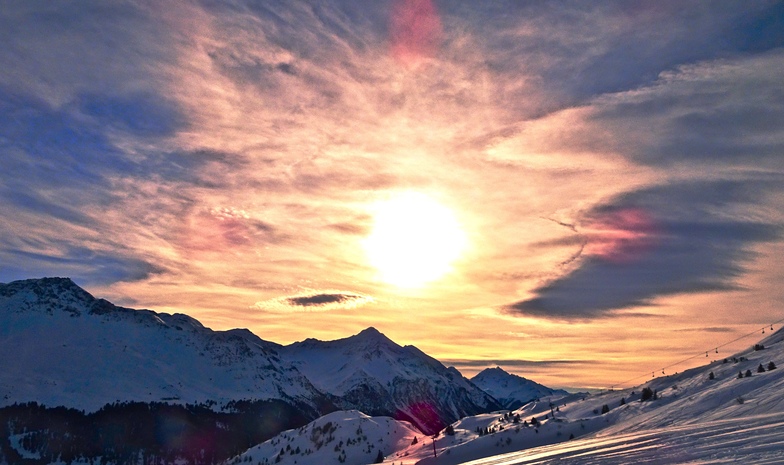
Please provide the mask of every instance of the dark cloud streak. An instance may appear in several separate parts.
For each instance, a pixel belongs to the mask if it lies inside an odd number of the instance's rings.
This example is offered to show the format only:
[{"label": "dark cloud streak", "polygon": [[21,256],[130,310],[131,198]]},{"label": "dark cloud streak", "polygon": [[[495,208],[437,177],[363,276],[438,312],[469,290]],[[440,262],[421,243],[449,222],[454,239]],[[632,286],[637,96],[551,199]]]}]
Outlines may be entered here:
[{"label": "dark cloud streak", "polygon": [[358,299],[360,296],[345,294],[314,294],[316,295],[292,297],[286,299],[286,302],[291,305],[307,307],[308,306],[319,306],[327,304],[339,303],[343,303]]},{"label": "dark cloud streak", "polygon": [[764,193],[781,189],[780,184],[747,179],[747,181],[694,181],[645,188],[619,197],[608,203],[596,207],[586,214],[588,218],[619,208],[645,209],[658,223],[659,231],[652,246],[627,260],[611,260],[602,256],[592,255],[582,258],[577,269],[535,290],[536,297],[509,305],[506,311],[555,319],[590,319],[612,315],[613,311],[652,304],[657,297],[676,294],[740,289],[736,280],[746,271],[745,265],[755,256],[751,249],[754,244],[780,239],[782,226],[760,220],[754,222],[721,214],[733,205],[759,202]]},{"label": "dark cloud streak", "polygon": [[504,367],[527,368],[560,367],[566,366],[590,364],[592,362],[588,360],[546,360],[540,361],[513,359],[467,360],[469,359],[455,359],[451,360],[442,360],[442,363],[447,366],[464,367],[469,367],[473,368],[482,367],[490,367],[499,366]]},{"label": "dark cloud streak", "polygon": [[106,285],[118,282],[126,282],[143,280],[160,273],[165,272],[163,268],[152,264],[147,261],[124,254],[116,250],[109,252],[98,252],[85,247],[62,244],[61,253],[57,255],[10,249],[6,248],[0,252],[0,259],[5,264],[0,271],[0,282],[11,281],[20,275],[35,276],[60,275],[69,276],[76,280],[94,285]]}]

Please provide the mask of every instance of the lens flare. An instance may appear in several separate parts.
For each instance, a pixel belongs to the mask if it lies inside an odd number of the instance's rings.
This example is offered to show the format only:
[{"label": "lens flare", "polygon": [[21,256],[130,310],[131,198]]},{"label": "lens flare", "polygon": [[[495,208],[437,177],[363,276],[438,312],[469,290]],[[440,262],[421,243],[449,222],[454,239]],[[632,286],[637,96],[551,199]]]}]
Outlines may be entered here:
[{"label": "lens flare", "polygon": [[441,22],[435,6],[431,0],[399,0],[393,5],[390,27],[391,54],[401,63],[410,66],[416,65],[423,59],[434,55],[437,50],[442,31]]}]

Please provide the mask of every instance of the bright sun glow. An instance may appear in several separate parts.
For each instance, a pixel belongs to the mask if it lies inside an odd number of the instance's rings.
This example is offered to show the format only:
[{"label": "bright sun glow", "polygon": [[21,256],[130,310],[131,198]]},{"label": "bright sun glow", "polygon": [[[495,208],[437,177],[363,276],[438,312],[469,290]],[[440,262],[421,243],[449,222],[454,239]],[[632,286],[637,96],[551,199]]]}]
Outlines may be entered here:
[{"label": "bright sun glow", "polygon": [[410,288],[422,286],[441,277],[451,269],[452,262],[460,255],[466,244],[466,237],[454,215],[449,209],[423,194],[409,192],[397,195],[389,200],[378,203],[375,207],[375,222],[372,232],[363,243],[370,262],[378,271],[382,280],[393,285]]}]

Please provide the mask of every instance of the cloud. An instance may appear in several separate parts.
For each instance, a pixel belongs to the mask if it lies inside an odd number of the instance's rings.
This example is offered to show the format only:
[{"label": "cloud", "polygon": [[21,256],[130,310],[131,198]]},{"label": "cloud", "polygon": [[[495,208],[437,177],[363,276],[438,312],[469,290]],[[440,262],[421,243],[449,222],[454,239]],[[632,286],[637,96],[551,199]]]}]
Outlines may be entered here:
[{"label": "cloud", "polygon": [[442,363],[447,366],[454,366],[457,368],[464,367],[479,368],[500,366],[501,367],[528,368],[536,368],[561,367],[575,365],[585,365],[593,362],[589,360],[545,360],[541,361],[512,359],[489,359],[487,360],[457,359],[451,360],[442,360]]},{"label": "cloud", "polygon": [[779,50],[750,58],[685,65],[661,74],[655,85],[644,89],[605,97],[596,106],[591,118],[597,125],[615,134],[614,149],[626,155],[636,162],[654,166],[670,166],[690,163],[718,167],[724,165],[755,164],[757,168],[779,167],[778,161],[784,147],[784,93],[778,80],[774,76],[784,71],[784,53]]},{"label": "cloud", "polygon": [[176,58],[177,48],[171,45],[176,42],[175,32],[159,19],[161,15],[139,2],[110,3],[88,0],[77,5],[34,1],[7,5],[0,16],[0,40],[7,45],[0,50],[0,60],[4,65],[4,72],[0,74],[0,86],[8,86],[21,92],[39,96],[48,103],[57,106],[66,104],[85,92],[100,94],[112,94],[155,87],[162,77],[153,72],[152,61],[166,61]]},{"label": "cloud", "polygon": [[733,217],[730,210],[743,204],[750,213],[770,191],[781,191],[781,182],[749,179],[741,181],[686,181],[645,188],[619,196],[606,203],[596,206],[582,216],[578,231],[587,241],[577,269],[533,290],[535,297],[514,303],[505,307],[508,312],[558,319],[591,319],[610,315],[616,310],[652,305],[657,297],[676,294],[738,289],[737,278],[744,273],[746,264],[754,257],[753,245],[780,239],[781,225],[761,217],[753,219]]},{"label": "cloud", "polygon": [[174,134],[176,131],[184,129],[184,117],[179,114],[175,103],[152,93],[137,93],[133,92],[126,95],[109,96],[94,94],[82,95],[79,99],[82,112],[96,119],[96,123],[105,130],[112,129],[129,132],[136,136],[143,137],[160,137]]},{"label": "cloud", "polygon": [[276,313],[307,312],[317,312],[341,309],[353,309],[374,302],[374,298],[361,294],[337,291],[324,291],[279,298],[258,302],[250,308]]},{"label": "cloud", "polygon": [[676,329],[673,331],[680,332],[697,332],[720,333],[735,333],[736,329],[729,327],[698,327],[694,328],[686,328]]},{"label": "cloud", "polygon": [[39,253],[16,249],[5,249],[0,252],[0,259],[5,264],[0,271],[0,282],[6,282],[17,279],[21,276],[38,277],[59,275],[68,276],[77,281],[91,285],[106,285],[118,282],[129,282],[145,280],[156,274],[164,273],[164,269],[146,261],[115,250],[102,252],[79,246],[62,244],[59,253]]},{"label": "cloud", "polygon": [[286,299],[286,302],[295,306],[319,306],[336,303],[344,303],[356,300],[359,296],[351,295],[351,296],[343,294],[316,294],[316,295],[292,297]]},{"label": "cloud", "polygon": [[[56,273],[104,283],[107,298],[138,298],[141,306],[175,306],[220,327],[250,326],[294,339],[345,332],[345,325],[381,318],[394,322],[410,313],[443,318],[459,332],[477,330],[455,316],[466,309],[512,301],[511,311],[566,318],[648,316],[633,303],[656,304],[658,296],[750,285],[738,278],[753,266],[774,276],[772,260],[751,261],[779,236],[782,130],[781,2],[724,2],[722,6],[666,1],[656,3],[551,1],[446,2],[329,0],[322,2],[181,2],[163,7],[149,1],[57,3],[33,0],[0,8],[0,159],[0,263],[5,280]],[[431,194],[455,212],[473,243],[448,279],[406,296],[379,281],[358,244],[369,231],[373,203],[403,189]],[[521,360],[531,347],[484,335],[480,339]],[[444,335],[417,329],[414,343],[444,348]],[[595,333],[587,324],[569,334],[578,339]],[[380,312],[343,311],[373,302]],[[495,315],[519,328],[528,320]],[[328,323],[307,313],[329,311]],[[553,358],[561,358],[576,346],[568,343]],[[408,12],[424,7],[421,24]],[[400,51],[410,54],[417,66],[405,64]],[[756,300],[774,301],[760,290]],[[681,319],[678,327],[701,326]]]}]

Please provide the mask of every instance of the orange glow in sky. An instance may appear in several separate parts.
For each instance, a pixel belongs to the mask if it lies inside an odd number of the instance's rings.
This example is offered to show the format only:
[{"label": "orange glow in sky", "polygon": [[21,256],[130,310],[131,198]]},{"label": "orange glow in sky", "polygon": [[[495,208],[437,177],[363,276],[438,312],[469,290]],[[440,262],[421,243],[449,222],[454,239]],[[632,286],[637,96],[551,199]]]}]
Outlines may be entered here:
[{"label": "orange glow in sky", "polygon": [[436,1],[431,0],[259,2],[107,2],[98,10],[74,4],[14,2],[0,9],[0,112],[0,281],[66,275],[95,295],[128,307],[185,313],[214,329],[248,328],[262,338],[284,344],[308,338],[341,339],[372,325],[399,344],[411,344],[469,375],[493,365],[555,387],[606,386],[715,347],[783,316],[784,146],[784,34],[774,27],[781,7],[769,2],[726,2],[714,9],[692,1],[641,9],[619,2]]}]

